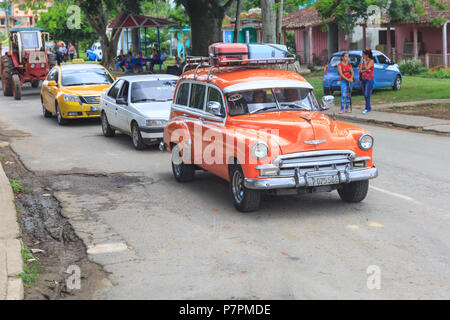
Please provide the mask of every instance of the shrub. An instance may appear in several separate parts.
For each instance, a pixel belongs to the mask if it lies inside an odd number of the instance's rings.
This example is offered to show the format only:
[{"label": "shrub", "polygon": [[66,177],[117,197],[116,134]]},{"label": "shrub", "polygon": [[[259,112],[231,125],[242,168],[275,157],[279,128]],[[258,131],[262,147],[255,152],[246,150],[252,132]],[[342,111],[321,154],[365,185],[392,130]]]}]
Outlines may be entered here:
[{"label": "shrub", "polygon": [[421,61],[417,60],[410,60],[406,61],[402,61],[399,65],[399,68],[402,74],[405,75],[416,75],[420,73],[428,71],[429,70],[421,65]]},{"label": "shrub", "polygon": [[432,72],[433,71],[424,72],[419,75],[422,77],[432,78],[441,79],[450,79],[450,69],[439,69],[439,70]]}]

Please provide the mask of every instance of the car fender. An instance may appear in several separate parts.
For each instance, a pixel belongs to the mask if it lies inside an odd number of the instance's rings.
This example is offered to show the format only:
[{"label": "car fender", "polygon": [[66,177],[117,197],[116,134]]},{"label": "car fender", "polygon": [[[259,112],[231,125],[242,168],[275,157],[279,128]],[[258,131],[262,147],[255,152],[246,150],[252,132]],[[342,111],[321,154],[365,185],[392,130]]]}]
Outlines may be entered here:
[{"label": "car fender", "polygon": [[186,143],[192,146],[191,136],[188,127],[186,123],[180,119],[171,120],[164,129],[163,140],[166,147],[168,151],[172,151],[172,144],[178,144],[184,141],[186,142],[182,144],[182,149]]}]

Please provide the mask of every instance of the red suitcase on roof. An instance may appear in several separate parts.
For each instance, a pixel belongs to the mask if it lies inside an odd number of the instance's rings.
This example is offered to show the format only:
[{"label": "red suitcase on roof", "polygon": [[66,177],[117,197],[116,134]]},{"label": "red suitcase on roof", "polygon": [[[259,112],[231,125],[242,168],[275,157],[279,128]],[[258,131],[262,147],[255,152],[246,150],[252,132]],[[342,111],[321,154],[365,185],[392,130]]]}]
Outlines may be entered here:
[{"label": "red suitcase on roof", "polygon": [[[248,59],[248,49],[247,45],[238,43],[216,43],[209,46],[210,63],[217,66],[220,65],[222,66],[227,65],[236,60],[244,60]],[[245,64],[248,62],[243,62],[239,64]]]}]

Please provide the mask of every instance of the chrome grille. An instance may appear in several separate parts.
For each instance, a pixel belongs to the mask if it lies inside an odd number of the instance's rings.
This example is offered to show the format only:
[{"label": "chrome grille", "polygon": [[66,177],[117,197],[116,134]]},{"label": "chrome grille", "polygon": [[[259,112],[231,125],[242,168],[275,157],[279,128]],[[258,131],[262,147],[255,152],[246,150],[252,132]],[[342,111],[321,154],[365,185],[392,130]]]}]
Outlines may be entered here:
[{"label": "chrome grille", "polygon": [[100,96],[82,96],[81,99],[83,103],[90,104],[99,104],[100,102]]},{"label": "chrome grille", "polygon": [[274,162],[279,164],[280,172],[280,176],[294,176],[297,169],[300,175],[311,172],[340,171],[344,171],[349,164],[352,164],[355,159],[355,153],[350,150],[322,150],[318,151],[311,151],[299,153],[283,155],[279,157]]}]

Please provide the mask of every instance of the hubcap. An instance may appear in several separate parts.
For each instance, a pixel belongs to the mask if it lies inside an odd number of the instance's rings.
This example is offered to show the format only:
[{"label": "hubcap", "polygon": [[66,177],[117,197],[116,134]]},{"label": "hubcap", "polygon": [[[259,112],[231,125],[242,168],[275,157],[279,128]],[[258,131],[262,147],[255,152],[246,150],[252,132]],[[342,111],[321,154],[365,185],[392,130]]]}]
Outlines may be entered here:
[{"label": "hubcap", "polygon": [[103,113],[102,116],[102,124],[103,132],[106,133],[108,124],[107,125],[107,120],[105,115]]},{"label": "hubcap", "polygon": [[180,176],[181,175],[182,167],[181,154],[180,150],[178,146],[175,146],[172,150],[172,163],[176,176]]},{"label": "hubcap", "polygon": [[243,201],[244,194],[243,179],[242,175],[240,171],[236,170],[233,175],[232,182],[232,190],[234,198],[237,203],[241,203],[242,199]]},{"label": "hubcap", "polygon": [[139,134],[137,129],[135,125],[133,128],[133,142],[136,147],[138,144],[139,138]]},{"label": "hubcap", "polygon": [[401,86],[401,81],[399,77],[397,80],[397,88],[400,88]]}]

